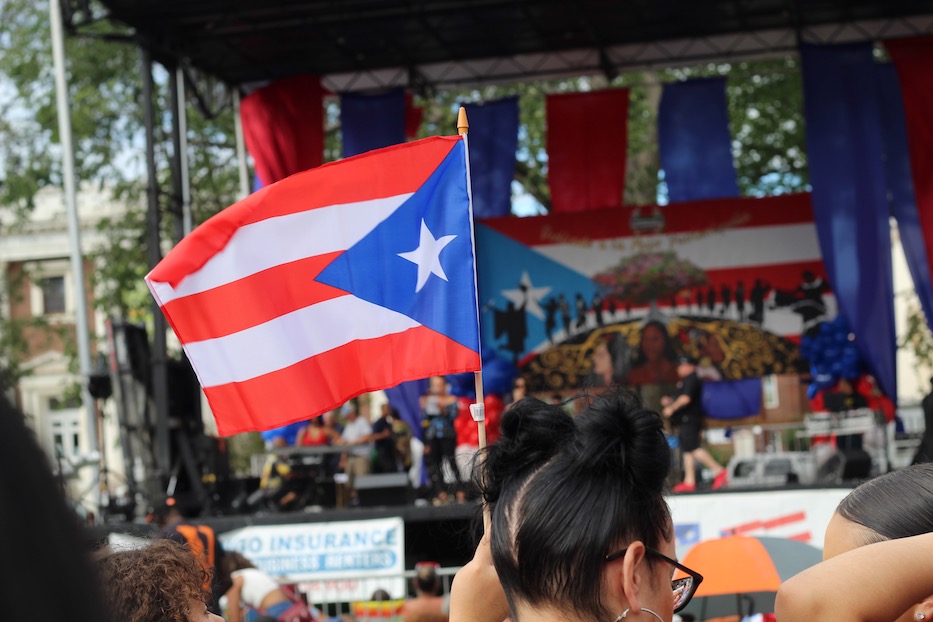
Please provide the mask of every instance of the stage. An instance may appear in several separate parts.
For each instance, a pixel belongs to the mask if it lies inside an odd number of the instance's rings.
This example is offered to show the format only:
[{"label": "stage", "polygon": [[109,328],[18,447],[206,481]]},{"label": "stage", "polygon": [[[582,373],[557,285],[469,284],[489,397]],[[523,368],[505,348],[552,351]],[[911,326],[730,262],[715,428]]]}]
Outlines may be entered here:
[{"label": "stage", "polygon": [[[821,548],[825,528],[838,503],[851,490],[852,485],[834,486],[793,486],[729,489],[672,495],[668,497],[674,520],[678,555],[685,555],[693,545],[703,540],[730,534],[767,535],[804,541]],[[446,567],[458,567],[470,559],[482,529],[481,506],[476,502],[435,506],[427,504],[377,505],[341,509],[329,508],[302,511],[198,518],[191,521],[212,526],[221,538],[245,529],[274,527],[281,533],[334,524],[346,525],[389,518],[400,520],[404,530],[402,546],[404,569],[411,569],[417,561],[433,560]],[[86,528],[90,544],[99,545],[107,541],[111,534],[145,537],[155,531],[155,526],[142,523],[113,523]]]},{"label": "stage", "polygon": [[[248,527],[311,525],[322,523],[349,523],[387,518],[400,518],[404,525],[404,566],[410,569],[416,562],[426,560],[435,561],[444,566],[460,566],[471,558],[482,529],[481,507],[476,502],[436,506],[428,504],[378,505],[347,508],[306,509],[292,512],[263,513],[195,518],[191,522],[209,525],[223,538],[224,534]],[[121,522],[87,527],[89,545],[96,547],[106,543],[111,533],[145,538],[155,532],[156,527],[150,524]]]}]

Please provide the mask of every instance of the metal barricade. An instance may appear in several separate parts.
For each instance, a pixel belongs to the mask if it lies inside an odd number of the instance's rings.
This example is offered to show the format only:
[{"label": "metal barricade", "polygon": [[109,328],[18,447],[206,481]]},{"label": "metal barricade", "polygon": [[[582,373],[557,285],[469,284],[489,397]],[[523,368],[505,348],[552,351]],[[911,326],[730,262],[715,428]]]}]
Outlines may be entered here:
[{"label": "metal barricade", "polygon": [[[394,604],[400,592],[404,594],[404,598],[415,597],[411,581],[416,575],[415,570],[409,570],[399,575],[376,575],[346,576],[324,581],[302,582],[292,585],[296,592],[307,602],[320,610],[324,620],[345,615],[353,615],[356,622],[389,622],[401,619],[392,612],[396,609]],[[451,582],[459,567],[441,567],[436,571],[441,583],[441,596],[445,597],[449,595]],[[377,607],[372,597],[378,590],[386,590],[393,598],[386,607]],[[352,598],[340,594],[353,594]]]}]

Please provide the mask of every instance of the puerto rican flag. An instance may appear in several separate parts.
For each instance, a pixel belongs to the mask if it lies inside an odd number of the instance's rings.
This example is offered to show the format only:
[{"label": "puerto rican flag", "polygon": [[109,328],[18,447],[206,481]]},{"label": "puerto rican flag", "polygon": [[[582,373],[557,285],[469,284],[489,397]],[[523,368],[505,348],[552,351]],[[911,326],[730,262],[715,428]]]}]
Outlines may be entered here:
[{"label": "puerto rican flag", "polygon": [[409,380],[481,369],[472,221],[464,141],[459,137],[435,137],[366,153],[301,173],[260,190],[213,217],[180,242],[146,277],[146,282],[181,343],[205,391],[221,435],[273,428],[317,416],[364,392],[390,387]]}]

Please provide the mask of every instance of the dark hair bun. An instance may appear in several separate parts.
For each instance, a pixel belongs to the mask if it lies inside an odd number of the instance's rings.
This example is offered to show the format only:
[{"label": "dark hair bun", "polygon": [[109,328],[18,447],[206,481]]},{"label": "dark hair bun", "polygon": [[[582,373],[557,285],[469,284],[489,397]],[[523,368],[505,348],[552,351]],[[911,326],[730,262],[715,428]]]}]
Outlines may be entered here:
[{"label": "dark hair bun", "polygon": [[620,476],[637,489],[662,492],[668,476],[671,462],[669,445],[664,435],[661,417],[657,413],[646,408],[636,394],[622,389],[591,398],[590,404],[577,418],[579,433],[577,458],[583,468],[596,471],[607,469]]},{"label": "dark hair bun", "polygon": [[500,437],[497,442],[485,449],[483,460],[483,469],[476,472],[477,477],[486,477],[477,483],[487,503],[496,503],[503,488],[511,482],[522,480],[532,471],[550,460],[561,448],[572,441],[575,429],[574,420],[560,407],[548,404],[536,398],[528,397],[515,402],[502,416],[500,423]]}]

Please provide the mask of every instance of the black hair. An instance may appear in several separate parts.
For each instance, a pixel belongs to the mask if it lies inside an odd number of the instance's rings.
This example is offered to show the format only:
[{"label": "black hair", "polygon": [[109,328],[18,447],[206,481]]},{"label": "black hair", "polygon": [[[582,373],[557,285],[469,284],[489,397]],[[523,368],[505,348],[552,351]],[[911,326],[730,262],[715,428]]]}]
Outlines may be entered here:
[{"label": "black hair", "polygon": [[839,515],[850,521],[866,527],[869,531],[864,534],[867,544],[884,540],[908,537],[933,531],[933,463],[923,463],[904,467],[864,482],[847,495],[840,503],[837,509]]},{"label": "black hair", "polygon": [[483,459],[476,462],[484,465],[484,470],[474,469],[474,483],[480,491],[486,504],[491,508],[498,502],[503,488],[524,479],[532,471],[554,456],[562,443],[571,439],[574,431],[574,420],[564,411],[533,397],[525,397],[512,404],[503,414],[500,420],[500,438],[496,443],[483,450]]},{"label": "black hair", "polygon": [[[76,514],[68,505],[52,472],[47,459],[21,414],[0,393],[0,483],[0,571],[0,575],[7,579],[0,583],[0,600],[3,604],[5,619],[53,622],[66,619],[76,622],[103,621],[109,619],[90,559],[90,546],[86,544]],[[50,599],[50,589],[54,590],[55,597]]]},{"label": "black hair", "polygon": [[371,601],[375,601],[379,602],[391,600],[391,596],[385,589],[379,588],[374,591],[370,599]]},{"label": "black hair", "polygon": [[413,581],[417,591],[428,594],[436,595],[440,587],[440,580],[435,568],[433,566],[425,565],[416,569],[416,574]]},{"label": "black hair", "polygon": [[663,494],[670,463],[670,452],[658,414],[645,408],[637,396],[627,391],[616,391],[598,396],[587,396],[588,406],[575,420],[558,407],[522,400],[502,416],[502,437],[486,454],[487,491],[491,489],[491,546],[494,563],[515,618],[517,601],[549,607],[597,622],[611,617],[601,600],[606,556],[636,539],[655,549],[663,538],[670,539],[671,519]]}]

